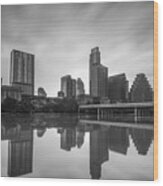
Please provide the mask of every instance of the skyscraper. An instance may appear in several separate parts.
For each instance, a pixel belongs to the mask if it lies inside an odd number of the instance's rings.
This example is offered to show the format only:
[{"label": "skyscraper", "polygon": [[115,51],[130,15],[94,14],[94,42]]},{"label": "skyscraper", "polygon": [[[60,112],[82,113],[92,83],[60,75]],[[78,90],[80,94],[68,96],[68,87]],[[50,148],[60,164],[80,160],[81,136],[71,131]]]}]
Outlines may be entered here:
[{"label": "skyscraper", "polygon": [[85,94],[84,85],[83,80],[82,82],[81,78],[78,78],[76,84],[76,96],[83,95]]},{"label": "skyscraper", "polygon": [[147,78],[146,78],[145,74],[141,73],[139,74],[137,74],[137,75],[130,90],[129,97],[130,102],[144,102],[153,101],[153,91],[149,83]]},{"label": "skyscraper", "polygon": [[72,98],[73,93],[72,88],[72,79],[70,75],[65,75],[67,76],[63,76],[61,79],[61,90],[64,94],[64,96],[68,98]]},{"label": "skyscraper", "polygon": [[72,97],[74,97],[75,99],[76,95],[76,80],[74,79],[72,79]]},{"label": "skyscraper", "polygon": [[116,75],[113,76],[110,76],[108,79],[108,98],[109,98],[111,102],[127,102],[128,98],[128,82],[124,73]]},{"label": "skyscraper", "polygon": [[100,48],[96,47],[91,50],[89,65],[90,65],[89,69],[90,81],[90,95],[93,97],[98,97],[102,98],[107,97],[107,85],[108,69],[106,67],[101,64],[100,53],[99,49]]},{"label": "skyscraper", "polygon": [[22,94],[30,95],[34,95],[34,55],[24,52],[16,50],[12,50],[11,55],[10,73],[10,83],[11,85],[16,87],[20,87],[22,91]]}]

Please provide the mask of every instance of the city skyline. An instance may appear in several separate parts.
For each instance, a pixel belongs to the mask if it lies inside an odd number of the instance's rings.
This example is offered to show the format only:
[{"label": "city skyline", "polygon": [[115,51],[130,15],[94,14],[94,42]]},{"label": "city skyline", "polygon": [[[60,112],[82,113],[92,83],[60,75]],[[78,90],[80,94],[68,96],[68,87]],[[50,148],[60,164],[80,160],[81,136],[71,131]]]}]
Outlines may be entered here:
[{"label": "city skyline", "polygon": [[[99,46],[101,53],[101,63],[108,68],[108,72],[109,76],[122,73],[126,73],[127,78],[129,81],[129,86],[130,88],[137,73],[145,73],[152,87],[153,87],[153,2],[122,3],[110,3],[95,3],[73,4],[35,5],[14,5],[2,6],[2,56],[1,75],[3,79],[3,84],[9,84],[9,79],[10,53],[12,49],[16,49],[32,53],[36,56],[35,63],[35,94],[36,94],[38,87],[43,87],[49,96],[56,96],[58,91],[60,88],[60,78],[64,75],[71,74],[76,80],[79,76],[83,80],[85,87],[86,93],[89,93],[89,55],[92,47]],[[93,13],[101,12],[103,13],[98,15]]]}]

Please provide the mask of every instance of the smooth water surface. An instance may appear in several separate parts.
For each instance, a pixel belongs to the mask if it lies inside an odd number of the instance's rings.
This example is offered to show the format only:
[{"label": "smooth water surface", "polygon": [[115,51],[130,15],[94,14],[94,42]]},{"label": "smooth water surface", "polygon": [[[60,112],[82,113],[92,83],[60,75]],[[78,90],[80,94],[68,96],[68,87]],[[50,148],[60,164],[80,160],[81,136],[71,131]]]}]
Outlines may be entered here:
[{"label": "smooth water surface", "polygon": [[2,176],[42,177],[61,178],[109,179],[123,179],[146,180],[153,180],[153,125],[143,124],[116,123],[81,120],[75,115],[61,114],[43,114],[25,115],[21,114],[17,115],[9,114],[2,114],[1,139],[1,159],[2,157],[1,170]]}]

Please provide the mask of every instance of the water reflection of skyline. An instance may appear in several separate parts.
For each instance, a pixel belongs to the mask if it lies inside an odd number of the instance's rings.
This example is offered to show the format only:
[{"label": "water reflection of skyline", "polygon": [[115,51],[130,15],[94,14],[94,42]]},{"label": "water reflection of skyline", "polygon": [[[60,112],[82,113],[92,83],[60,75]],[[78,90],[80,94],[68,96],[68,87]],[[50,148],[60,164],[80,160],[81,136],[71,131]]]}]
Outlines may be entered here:
[{"label": "water reflection of skyline", "polygon": [[[71,119],[67,120],[68,124],[66,126],[66,122],[62,123],[62,124],[57,120],[50,118],[47,123],[45,118],[39,120],[37,117],[37,123],[34,127],[35,119],[31,120],[26,119],[25,124],[21,124],[19,120],[15,119],[15,124],[13,119],[11,124],[6,122],[2,119],[1,136],[2,140],[8,140],[8,176],[18,176],[30,173],[32,172],[33,156],[33,130],[37,130],[37,135],[40,139],[45,135],[48,128],[56,128],[58,135],[60,138],[60,148],[65,151],[71,151],[72,148],[76,148],[81,149],[84,143],[85,133],[89,133],[90,165],[90,174],[92,179],[100,179],[102,170],[102,163],[109,161],[109,152],[113,151],[119,154],[127,155],[127,151],[130,145],[129,140],[129,136],[131,137],[134,144],[139,155],[146,155],[152,142],[153,138],[153,130],[132,128],[126,127],[113,126],[109,126],[89,124],[82,124],[75,119]],[[62,122],[61,118],[60,122]]]},{"label": "water reflection of skyline", "polygon": [[31,127],[27,127],[23,126],[23,127],[19,124],[11,127],[7,127],[7,129],[2,123],[2,129],[1,134],[2,140],[8,140],[8,176],[13,177],[22,175],[27,174],[32,172],[32,168],[33,150],[33,130]]}]

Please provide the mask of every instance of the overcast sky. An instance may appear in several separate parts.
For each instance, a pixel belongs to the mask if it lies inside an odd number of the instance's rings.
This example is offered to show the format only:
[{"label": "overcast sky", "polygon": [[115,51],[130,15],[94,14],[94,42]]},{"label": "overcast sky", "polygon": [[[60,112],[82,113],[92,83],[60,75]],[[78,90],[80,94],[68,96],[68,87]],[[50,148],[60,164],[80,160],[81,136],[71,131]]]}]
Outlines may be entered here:
[{"label": "overcast sky", "polygon": [[28,5],[12,5],[2,6],[2,40],[1,75],[3,79],[3,84],[9,84],[10,53],[12,49],[16,49],[35,54],[35,93],[40,86],[44,88],[49,96],[56,96],[59,89],[60,91],[60,78],[65,75],[71,74],[73,78],[81,77],[85,85],[86,92],[89,93],[89,54],[92,47],[99,46],[101,53],[101,63],[108,67],[109,75],[112,75],[125,72],[131,86],[136,74],[139,73],[145,73],[153,88],[153,2],[137,2],[117,3],[113,3],[67,4]]}]

